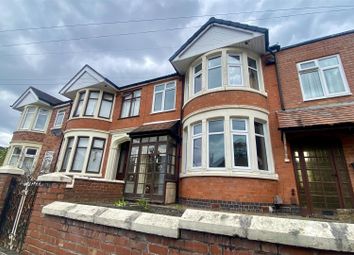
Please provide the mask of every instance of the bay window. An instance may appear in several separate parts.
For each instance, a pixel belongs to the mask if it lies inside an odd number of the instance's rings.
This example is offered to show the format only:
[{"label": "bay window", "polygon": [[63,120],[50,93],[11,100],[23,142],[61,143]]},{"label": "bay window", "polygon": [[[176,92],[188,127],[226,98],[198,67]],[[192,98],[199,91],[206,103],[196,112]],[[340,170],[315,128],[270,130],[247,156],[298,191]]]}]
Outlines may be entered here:
[{"label": "bay window", "polygon": [[201,63],[196,66],[195,65],[193,72],[194,70],[193,83],[193,93],[195,94],[201,91],[202,89],[202,65]]},{"label": "bay window", "polygon": [[208,62],[208,89],[212,89],[214,88],[221,87],[222,86],[222,82],[221,63],[221,58],[219,55],[218,57],[214,57],[209,59]]},{"label": "bay window", "polygon": [[218,168],[225,167],[225,162],[224,141],[224,120],[220,119],[222,120],[213,120],[208,122],[208,140],[209,144],[208,145],[209,167],[214,168]]},{"label": "bay window", "polygon": [[228,78],[229,86],[243,86],[242,75],[242,69],[241,56],[239,55],[228,55]]},{"label": "bay window", "polygon": [[103,133],[98,132],[80,131],[73,131],[66,134],[63,144],[61,153],[59,157],[57,168],[59,172],[64,172],[68,174],[74,174],[99,175],[101,172],[102,164],[106,142],[108,135]]},{"label": "bay window", "polygon": [[114,102],[114,94],[102,91],[103,90],[91,90],[87,89],[83,91],[80,91],[77,95],[72,114],[71,118],[82,117],[110,119],[112,114],[112,110]]},{"label": "bay window", "polygon": [[123,100],[122,108],[121,113],[121,118],[123,118],[137,116],[139,115],[140,107],[141,94],[141,90],[137,90],[135,91],[124,95]]},{"label": "bay window", "polygon": [[257,62],[255,59],[248,57],[248,65],[249,81],[250,87],[254,89],[258,90],[260,89],[259,85],[258,74]]},{"label": "bay window", "polygon": [[272,152],[267,124],[267,113],[252,109],[227,109],[212,110],[205,112],[196,114],[188,118],[184,123],[184,137],[185,137],[182,155],[183,159],[183,168],[180,175],[220,175],[265,178],[277,178],[274,172],[274,166],[272,158]]},{"label": "bay window", "polygon": [[20,146],[14,146],[11,157],[10,158],[9,162],[8,164],[12,166],[17,167],[18,165],[19,160],[21,155],[22,147]]},{"label": "bay window", "polygon": [[344,73],[343,68],[341,64],[339,55],[335,55],[319,59],[315,59],[297,64],[303,96],[304,100],[317,99],[345,95],[349,93],[349,89]]},{"label": "bay window", "polygon": [[37,107],[39,106],[29,106],[24,109],[24,111],[19,128],[21,130],[32,130],[36,131],[43,132],[46,130],[46,125],[47,127],[50,112],[48,109]]},{"label": "bay window", "polygon": [[37,149],[35,148],[25,148],[24,151],[23,162],[22,160],[21,168],[25,170],[31,171],[33,168],[34,163],[36,155],[37,155]]},{"label": "bay window", "polygon": [[23,170],[32,172],[34,168],[34,164],[38,153],[39,148],[37,147],[25,145],[14,145],[12,148],[11,157],[10,155],[9,160],[7,164],[11,166],[23,169]]},{"label": "bay window", "polygon": [[176,97],[176,85],[175,81],[171,81],[173,82],[169,82],[162,84],[156,85],[154,88],[153,113],[167,111],[175,109]]}]

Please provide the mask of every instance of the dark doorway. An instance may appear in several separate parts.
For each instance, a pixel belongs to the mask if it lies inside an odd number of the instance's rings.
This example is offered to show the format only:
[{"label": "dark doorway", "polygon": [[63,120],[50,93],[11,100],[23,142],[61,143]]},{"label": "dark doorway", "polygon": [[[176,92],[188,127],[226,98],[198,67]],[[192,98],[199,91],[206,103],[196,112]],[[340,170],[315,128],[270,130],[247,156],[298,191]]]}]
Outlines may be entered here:
[{"label": "dark doorway", "polygon": [[323,214],[332,212],[338,208],[353,208],[353,194],[348,171],[340,141],[329,140],[327,137],[322,139],[303,139],[292,146],[294,163],[300,201],[300,205],[304,214],[312,215],[317,214]]},{"label": "dark doorway", "polygon": [[119,159],[118,161],[117,168],[117,172],[116,179],[119,180],[124,180],[126,168],[128,160],[129,150],[130,142],[128,141],[121,144],[120,145]]}]

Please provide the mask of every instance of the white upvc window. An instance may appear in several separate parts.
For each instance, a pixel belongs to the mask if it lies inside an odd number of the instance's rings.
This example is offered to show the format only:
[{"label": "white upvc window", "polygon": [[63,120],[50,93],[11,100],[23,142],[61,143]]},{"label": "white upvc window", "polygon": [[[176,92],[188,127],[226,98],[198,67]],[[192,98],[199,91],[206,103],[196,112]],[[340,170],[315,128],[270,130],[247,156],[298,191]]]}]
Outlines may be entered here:
[{"label": "white upvc window", "polygon": [[202,123],[200,122],[195,124],[192,127],[192,168],[196,168],[201,167],[202,163]]},{"label": "white upvc window", "polygon": [[56,117],[54,123],[53,128],[61,128],[63,124],[65,115],[65,109],[61,110],[59,110],[56,115]]},{"label": "white upvc window", "polygon": [[193,94],[195,94],[201,91],[202,89],[202,63],[198,63],[193,69]]},{"label": "white upvc window", "polygon": [[122,108],[120,117],[123,118],[138,116],[139,114],[140,109],[141,93],[141,89],[128,93],[123,96]]},{"label": "white upvc window", "polygon": [[58,172],[65,172],[68,174],[78,174],[93,175],[98,176],[101,172],[104,152],[107,136],[105,135],[92,136],[89,132],[76,132],[74,136],[67,136],[64,141],[58,164]]},{"label": "white upvc window", "polygon": [[217,56],[208,59],[208,89],[212,89],[220,87],[222,87],[222,73],[221,56]]},{"label": "white upvc window", "polygon": [[231,119],[231,135],[232,143],[233,167],[238,168],[250,168],[249,137],[248,120],[244,119]]},{"label": "white upvc window", "polygon": [[99,118],[111,120],[112,112],[114,101],[114,94],[112,93],[105,92],[101,90],[95,90],[85,89],[87,90],[79,91],[77,95],[71,117],[74,118],[78,117],[87,118]]},{"label": "white upvc window", "polygon": [[345,95],[350,94],[349,88],[340,59],[339,55],[330,56],[299,63],[297,65],[303,98],[305,100],[312,100]]},{"label": "white upvc window", "polygon": [[8,165],[12,165],[11,166],[20,168],[26,171],[32,172],[34,169],[34,165],[36,158],[37,157],[39,148],[31,146],[18,145],[14,145],[13,147],[12,145],[12,152],[8,162]]},{"label": "white upvc window", "polygon": [[265,127],[263,123],[256,121],[254,121],[255,135],[256,145],[257,157],[257,161],[258,169],[261,170],[268,170],[267,150],[266,147]]},{"label": "white upvc window", "polygon": [[243,77],[242,79],[243,74],[242,69],[242,64],[241,55],[235,54],[229,54],[227,59],[228,69],[228,85],[231,86],[244,86],[243,81]]},{"label": "white upvc window", "polygon": [[176,83],[175,81],[171,81],[163,84],[155,85],[154,90],[153,103],[153,107],[152,112],[154,113],[173,110],[175,109],[176,99]]},{"label": "white upvc window", "polygon": [[49,110],[45,109],[39,109],[37,116],[37,118],[33,129],[35,130],[42,131],[44,130],[46,125],[49,114]]},{"label": "white upvc window", "polygon": [[27,107],[23,116],[22,122],[20,128],[23,129],[31,129],[32,124],[35,117],[36,111],[36,107],[35,107],[29,106],[31,107]]},{"label": "white upvc window", "polygon": [[224,119],[214,119],[208,121],[208,164],[209,168],[224,168],[225,166],[225,152],[224,129]]},{"label": "white upvc window", "polygon": [[255,90],[260,90],[259,81],[258,72],[258,68],[257,61],[254,59],[250,57],[248,57],[247,60],[248,64],[248,68],[249,80],[250,88],[257,89]]}]

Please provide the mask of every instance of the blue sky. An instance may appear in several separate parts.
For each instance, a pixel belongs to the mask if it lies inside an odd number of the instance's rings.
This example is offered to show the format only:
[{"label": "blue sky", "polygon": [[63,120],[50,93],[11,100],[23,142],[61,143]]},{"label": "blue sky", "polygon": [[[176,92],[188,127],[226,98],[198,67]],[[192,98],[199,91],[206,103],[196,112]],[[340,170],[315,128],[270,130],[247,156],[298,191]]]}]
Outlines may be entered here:
[{"label": "blue sky", "polygon": [[[354,20],[352,16],[354,4],[351,0],[333,1],[300,1],[264,0],[260,1],[240,0],[228,1],[206,0],[194,1],[130,0],[126,1],[58,0],[45,1],[41,0],[0,1],[0,12],[2,16],[0,23],[0,146],[7,146],[18,123],[19,113],[9,107],[29,86],[33,86],[58,97],[58,91],[84,64],[88,64],[118,85],[122,85],[174,72],[168,59],[180,45],[214,14],[216,17],[268,28],[271,44],[278,43],[283,46],[331,34],[354,29]],[[46,27],[89,23],[115,23],[113,24],[89,25],[40,29],[27,29],[31,28]],[[70,40],[85,37],[101,37],[93,39]],[[67,40],[60,42],[44,42],[50,40]]]}]

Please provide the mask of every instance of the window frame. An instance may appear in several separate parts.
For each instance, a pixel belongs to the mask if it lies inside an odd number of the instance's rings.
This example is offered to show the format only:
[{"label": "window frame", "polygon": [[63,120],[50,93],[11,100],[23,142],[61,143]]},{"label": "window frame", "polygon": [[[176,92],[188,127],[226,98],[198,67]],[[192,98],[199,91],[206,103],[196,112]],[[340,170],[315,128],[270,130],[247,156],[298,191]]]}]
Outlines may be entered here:
[{"label": "window frame", "polygon": [[[23,146],[19,145],[13,145],[11,150],[11,154],[8,160],[7,164],[11,166],[18,167],[19,167],[20,162],[23,148]],[[16,161],[16,164],[15,165],[11,164],[10,163],[12,159],[13,155],[14,157],[14,152],[16,147],[20,149],[20,153],[15,155],[18,155],[18,157]]]},{"label": "window frame", "polygon": [[[97,116],[100,118],[109,119],[111,118],[113,108],[114,98],[114,94],[106,92],[102,92],[101,102],[100,100],[99,105],[99,107]],[[111,104],[109,115],[108,117],[101,116],[100,113],[101,115],[101,110],[103,102],[103,101],[110,102]],[[106,95],[110,95],[112,96],[112,100],[110,100],[104,99],[105,94]]]},{"label": "window frame", "polygon": [[[207,133],[206,131],[207,139],[207,148],[206,146],[207,155],[206,153],[207,159],[207,170],[222,170],[226,169],[226,139],[225,119],[224,117],[220,116],[221,117],[210,118],[212,119],[207,119],[206,124]],[[211,167],[210,164],[210,153],[209,149],[210,141],[210,135],[218,135],[221,134],[223,135],[224,155],[224,162],[225,166],[221,167]],[[209,128],[209,123],[213,121],[222,121],[223,123],[223,131],[221,132],[214,132],[210,133]]]},{"label": "window frame", "polygon": [[[36,161],[37,160],[38,152],[39,149],[37,147],[27,146],[22,148],[24,149],[21,152],[22,155],[20,168],[24,170],[23,167],[24,167],[23,165],[26,158],[32,158],[33,160],[32,164],[30,169],[25,169],[28,170],[31,172],[33,172]],[[36,150],[36,151],[35,155],[27,154],[27,151],[30,149]]]},{"label": "window frame", "polygon": [[[130,118],[135,117],[139,117],[140,113],[141,99],[141,89],[137,89],[137,90],[132,91],[125,94],[123,94],[122,100],[120,113],[119,118],[122,119]],[[132,115],[132,106],[133,100],[137,101],[138,98],[139,100],[139,107],[138,114],[136,115]],[[129,107],[128,116],[124,117],[122,117],[123,110],[124,104],[127,101],[129,101]],[[140,91],[140,95],[136,97],[134,95],[136,91]],[[129,99],[124,99],[129,96],[131,96],[131,98]]]},{"label": "window frame", "polygon": [[[57,111],[55,119],[53,125],[53,129],[61,128],[63,126],[65,118],[66,110],[67,109],[61,109]],[[58,116],[60,115],[61,114],[63,115],[62,119],[62,123],[61,121],[60,125],[57,125]]]},{"label": "window frame", "polygon": [[[37,113],[35,119],[35,121],[33,123],[33,127],[32,129],[36,131],[44,132],[46,129],[47,124],[48,122],[50,111],[48,109],[42,108],[38,108]],[[40,129],[36,128],[37,123],[39,118],[39,116],[43,110],[47,112],[46,117],[45,123],[44,124],[43,129]]]},{"label": "window frame", "polygon": [[[243,69],[243,61],[242,54],[238,53],[227,53],[226,57],[227,67],[227,74],[228,82],[227,86],[230,87],[245,87]],[[230,79],[230,67],[240,67],[241,77],[241,83],[239,84],[231,84]],[[229,57],[235,57],[233,56],[238,56],[239,58],[240,64],[235,64],[229,63]]]},{"label": "window frame", "polygon": [[[231,117],[230,120],[230,130],[231,146],[232,156],[231,154],[232,162],[232,168],[235,169],[240,169],[249,170],[251,169],[251,165],[250,148],[250,140],[249,138],[250,134],[249,125],[249,121],[247,118],[243,117],[244,118],[236,117]],[[248,166],[236,166],[235,163],[234,155],[233,136],[236,135],[241,135],[246,137],[247,155]],[[233,126],[232,120],[240,120],[244,121],[245,125],[245,129],[244,131],[240,130],[234,130],[232,126]]]},{"label": "window frame", "polygon": [[[223,81],[223,54],[220,52],[219,54],[215,54],[208,56],[207,60],[206,58],[207,67],[206,74],[207,78],[206,83],[207,90],[211,91],[220,89],[221,88],[224,86]],[[209,88],[209,70],[212,70],[217,68],[220,68],[220,78],[221,76],[220,84],[219,86],[211,88]],[[216,58],[220,58],[220,65],[209,68],[209,61]]]},{"label": "window frame", "polygon": [[[200,94],[203,89],[203,63],[201,62],[198,63],[193,66],[193,80],[192,85],[193,83],[192,90],[192,95]],[[195,92],[195,78],[200,75],[201,83],[201,87],[199,91]],[[199,72],[195,73],[195,68],[199,66],[200,64],[201,68]]]},{"label": "window frame", "polygon": [[[303,100],[304,102],[308,101],[317,100],[342,96],[351,95],[351,93],[347,79],[344,70],[341,59],[339,54],[335,54],[333,55],[329,55],[324,57],[303,61],[296,64],[299,82]],[[323,96],[319,97],[306,98],[301,77],[301,74],[309,72],[310,71],[317,71],[319,76],[322,92],[323,90]],[[327,82],[324,76],[324,70],[336,68],[337,67],[341,76],[344,88],[343,92],[329,94]],[[336,57],[338,64],[327,67],[320,67],[319,61],[331,58]],[[302,68],[301,65],[305,64],[314,62],[315,66],[306,68]]]},{"label": "window frame", "polygon": [[[62,163],[60,167],[59,172],[66,172],[66,171],[69,167],[70,163],[70,159],[75,143],[75,137],[71,136],[69,137],[67,137],[67,139],[64,154],[62,159]],[[67,158],[67,162],[65,168],[63,168],[65,162],[66,156]],[[72,140],[72,144],[69,148],[70,142],[70,140]],[[70,147],[70,151],[68,154],[68,150]]]},{"label": "window frame", "polygon": [[[255,150],[257,162],[257,167],[258,171],[263,171],[268,172],[270,167],[269,162],[269,157],[268,153],[269,149],[267,143],[268,145],[268,139],[267,137],[268,135],[266,123],[264,123],[264,121],[256,119],[254,119],[254,124],[253,122],[254,128],[255,143],[256,143],[256,139],[257,137],[261,137],[264,139],[264,143],[266,162],[266,168],[268,169],[260,169],[258,163],[258,159],[257,144],[256,146],[256,150]],[[263,135],[262,134],[258,134],[255,129],[255,123],[261,124],[262,125]]]},{"label": "window frame", "polygon": [[[248,54],[247,57],[247,68],[249,84],[249,88],[257,91],[261,91],[260,75],[259,66],[258,60]],[[251,69],[257,73],[257,77],[258,89],[254,88],[251,87],[250,77],[249,79],[250,74],[249,69]],[[252,59],[251,60],[255,61],[256,65],[256,69],[248,64],[248,59]]]},{"label": "window frame", "polygon": [[[169,81],[162,83],[154,85],[153,98],[152,105],[152,109],[151,113],[161,113],[165,112],[174,111],[176,110],[176,105],[177,89],[177,85],[176,80],[171,80],[173,81]],[[174,89],[174,105],[172,109],[169,109],[165,110],[164,107],[165,103],[165,99],[166,91],[171,90],[173,90]],[[156,94],[162,92],[162,99],[161,106],[161,110],[154,110],[155,106]],[[157,91],[156,93],[156,87],[163,85],[164,85],[164,89],[161,91]],[[174,88],[172,88],[166,89],[166,85],[173,83],[174,84]]]},{"label": "window frame", "polygon": [[[82,116],[84,111],[83,109],[87,109],[86,108],[85,104],[87,91],[86,90],[78,92],[77,97],[75,108],[72,115],[73,118],[81,117]],[[81,109],[79,109],[79,107],[81,100],[82,102]],[[81,98],[82,95],[82,100]]]},{"label": "window frame", "polygon": [[[201,169],[203,164],[203,125],[202,121],[198,121],[200,122],[196,122],[193,124],[191,124],[191,169]],[[194,141],[197,139],[201,139],[201,158],[201,162],[200,166],[195,166],[193,165],[194,155]],[[194,132],[194,127],[197,125],[201,125],[201,131],[199,134],[195,135]]]},{"label": "window frame", "polygon": [[[72,158],[69,170],[70,173],[81,173],[84,171],[86,162],[87,154],[89,150],[88,150],[90,146],[90,142],[91,140],[89,136],[78,136],[75,140],[75,148],[72,153],[73,153],[71,156]],[[73,165],[74,165],[77,154],[77,149],[80,148],[86,148],[84,155],[83,161],[83,165],[81,170],[73,170]],[[79,143],[81,138],[88,138],[87,147],[79,147]]]},{"label": "window frame", "polygon": [[[102,165],[104,157],[104,153],[106,144],[106,139],[102,138],[94,137],[92,137],[91,141],[91,145],[89,150],[88,152],[88,156],[86,165],[85,170],[84,172],[90,174],[99,174],[101,170]],[[89,161],[90,163],[91,154],[93,149],[98,149],[102,151],[102,155],[100,160],[99,169],[98,167],[98,172],[94,172],[88,171]],[[97,140],[103,141],[103,145],[102,148],[94,147],[94,143],[96,139]],[[90,139],[89,142],[90,144]]]},{"label": "window frame", "polygon": [[[102,97],[102,92],[98,90],[90,90],[89,89],[87,98],[86,100],[84,109],[83,114],[84,117],[93,117],[97,115],[97,109],[98,105],[101,105]],[[87,114],[87,110],[90,102],[90,100],[96,101],[95,102],[93,110],[93,114]],[[98,94],[97,98],[91,98],[91,94],[93,94],[94,93],[98,93]]]}]

